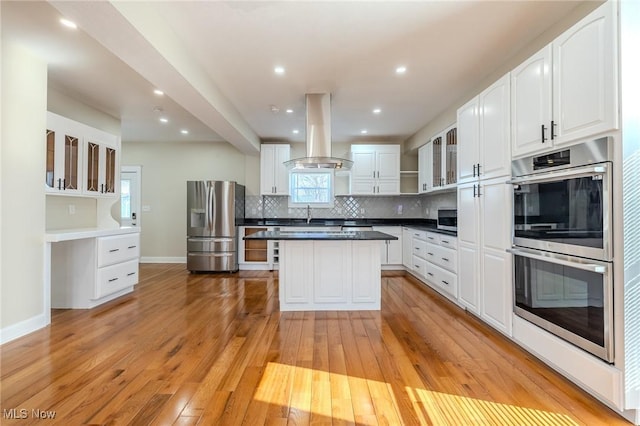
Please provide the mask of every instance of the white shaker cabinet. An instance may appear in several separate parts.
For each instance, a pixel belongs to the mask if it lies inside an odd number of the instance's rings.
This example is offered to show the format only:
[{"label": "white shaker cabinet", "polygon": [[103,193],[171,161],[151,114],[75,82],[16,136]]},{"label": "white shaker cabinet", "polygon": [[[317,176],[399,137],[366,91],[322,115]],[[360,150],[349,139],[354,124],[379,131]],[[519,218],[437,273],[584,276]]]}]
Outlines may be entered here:
[{"label": "white shaker cabinet", "polygon": [[543,151],[618,128],[618,91],[617,2],[609,1],[602,5],[512,71],[511,75],[512,91],[511,99],[512,115],[512,145],[513,157],[519,157]]},{"label": "white shaker cabinet", "polygon": [[462,183],[480,179],[489,179],[494,177],[510,175],[511,156],[510,131],[510,83],[508,73],[458,110],[458,129],[457,142],[459,146],[458,155],[458,182]]},{"label": "white shaker cabinet", "polygon": [[431,141],[422,146],[418,150],[418,193],[425,193],[431,190],[432,172],[432,154]]},{"label": "white shaker cabinet", "polygon": [[289,195],[289,179],[288,181],[289,172],[283,163],[290,160],[290,146],[287,144],[262,144],[260,154],[260,183],[262,195]]},{"label": "white shaker cabinet", "polygon": [[376,226],[371,229],[387,234],[392,235],[398,238],[397,240],[385,240],[380,242],[381,246],[381,264],[385,266],[392,265],[403,265],[403,236],[402,227],[398,226]]},{"label": "white shaker cabinet", "polygon": [[511,211],[512,187],[506,184],[503,178],[495,179],[461,185],[458,190],[458,248],[459,302],[495,328],[507,335],[511,335],[512,302],[511,273],[512,275],[511,256],[506,250],[511,247]]},{"label": "white shaker cabinet", "polygon": [[400,193],[400,145],[351,145],[351,153],[353,164],[350,176],[350,194],[355,195],[395,195]]},{"label": "white shaker cabinet", "polygon": [[457,128],[455,123],[433,137],[428,145],[431,149],[431,153],[428,156],[430,173],[427,173],[427,185],[430,190],[436,190],[454,187],[457,181]]}]

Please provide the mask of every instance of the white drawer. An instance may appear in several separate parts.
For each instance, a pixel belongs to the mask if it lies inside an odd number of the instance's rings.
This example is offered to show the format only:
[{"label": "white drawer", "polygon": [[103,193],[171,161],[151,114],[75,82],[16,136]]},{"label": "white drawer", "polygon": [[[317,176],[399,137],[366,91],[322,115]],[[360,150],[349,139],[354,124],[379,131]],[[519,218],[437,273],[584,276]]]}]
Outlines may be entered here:
[{"label": "white drawer", "polygon": [[424,277],[426,276],[426,261],[423,259],[414,255],[412,258],[413,262],[412,263],[412,267],[413,271],[417,273],[419,276]]},{"label": "white drawer", "polygon": [[431,281],[432,284],[438,287],[447,293],[457,298],[457,275],[456,275],[437,266],[433,266],[429,267],[430,276],[429,273],[427,279]]},{"label": "white drawer", "polygon": [[418,230],[412,229],[411,230],[411,234],[413,238],[421,240],[426,240],[426,233],[427,232]]},{"label": "white drawer", "polygon": [[434,256],[432,257],[428,257],[427,260],[452,272],[457,274],[457,251],[455,250],[440,246],[433,246]]},{"label": "white drawer", "polygon": [[139,244],[139,233],[134,233],[132,234],[128,234],[97,238],[98,267],[101,267],[116,264],[127,260],[138,259],[140,251]]},{"label": "white drawer", "polygon": [[426,232],[426,238],[427,242],[435,244],[438,244],[439,242],[439,234],[431,232]]},{"label": "white drawer", "polygon": [[447,247],[453,249],[457,249],[457,237],[448,235],[439,234],[439,244],[444,247]]},{"label": "white drawer", "polygon": [[95,291],[95,299],[97,299],[134,285],[138,283],[138,269],[139,263],[137,259],[97,269],[97,281]]},{"label": "white drawer", "polygon": [[426,249],[427,243],[424,241],[420,240],[415,237],[413,237],[413,255],[423,259],[426,259],[426,253],[427,247]]},{"label": "white drawer", "polygon": [[432,243],[427,243],[426,246],[426,260],[435,264],[438,257],[439,246],[436,245]]}]

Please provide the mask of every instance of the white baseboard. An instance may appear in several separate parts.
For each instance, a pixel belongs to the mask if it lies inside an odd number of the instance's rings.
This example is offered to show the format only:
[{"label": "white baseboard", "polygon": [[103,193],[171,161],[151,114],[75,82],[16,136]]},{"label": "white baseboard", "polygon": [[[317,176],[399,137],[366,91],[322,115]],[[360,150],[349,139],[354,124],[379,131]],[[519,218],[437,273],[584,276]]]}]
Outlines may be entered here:
[{"label": "white baseboard", "polygon": [[186,265],[186,257],[148,257],[144,256],[140,258],[140,263],[185,263]]},{"label": "white baseboard", "polygon": [[47,316],[43,313],[36,316],[6,327],[0,329],[0,345],[11,341],[43,328],[47,326]]}]

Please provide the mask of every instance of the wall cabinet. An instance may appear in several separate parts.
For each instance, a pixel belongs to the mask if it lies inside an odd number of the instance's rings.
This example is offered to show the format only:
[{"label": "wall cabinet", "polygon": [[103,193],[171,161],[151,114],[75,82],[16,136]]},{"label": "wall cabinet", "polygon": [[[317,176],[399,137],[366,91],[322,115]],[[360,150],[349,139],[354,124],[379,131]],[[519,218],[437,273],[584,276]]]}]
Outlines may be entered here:
[{"label": "wall cabinet", "polygon": [[350,194],[355,195],[395,195],[400,193],[400,145],[351,145],[351,153],[353,164],[350,177]]},{"label": "wall cabinet", "polygon": [[459,146],[458,159],[458,182],[462,183],[480,179],[488,179],[493,177],[510,175],[511,157],[510,128],[510,81],[508,73],[458,110],[458,133],[457,137]]},{"label": "wall cabinet", "polygon": [[138,281],[138,271],[140,250],[139,245],[140,235],[138,232],[94,238],[87,238],[59,242],[52,244],[51,273],[51,303],[53,308],[70,308],[83,309],[92,308],[115,298],[131,292]]},{"label": "wall cabinet", "polygon": [[398,265],[398,266],[403,264],[403,237],[402,228],[399,226],[381,226],[377,227],[373,227],[373,230],[381,232],[398,237],[398,240],[389,240],[381,241],[381,263],[383,266]]},{"label": "wall cabinet", "polygon": [[518,157],[544,151],[580,139],[618,128],[618,62],[616,2],[611,1],[605,3],[511,72],[512,144],[513,157]]},{"label": "wall cabinet", "polygon": [[120,141],[118,137],[50,112],[47,112],[46,146],[45,187],[47,193],[66,195],[79,195],[95,197],[115,197],[119,192],[119,157]]},{"label": "wall cabinet", "polygon": [[98,195],[112,195],[117,192],[116,183],[116,174],[120,175],[117,165],[117,147],[97,136],[86,136],[85,151],[84,190],[85,194]]},{"label": "wall cabinet", "polygon": [[432,181],[432,174],[431,170],[432,166],[432,148],[431,141],[422,146],[418,150],[418,193],[425,193],[431,191]]},{"label": "wall cabinet", "polygon": [[511,255],[505,251],[511,247],[511,215],[512,189],[502,178],[478,182],[458,186],[458,254],[459,292],[458,301],[469,310],[477,314],[488,323],[507,335],[511,335],[512,304]]},{"label": "wall cabinet", "polygon": [[283,162],[290,160],[290,146],[287,144],[262,144],[260,155],[260,183],[262,195],[289,195],[289,172]]}]

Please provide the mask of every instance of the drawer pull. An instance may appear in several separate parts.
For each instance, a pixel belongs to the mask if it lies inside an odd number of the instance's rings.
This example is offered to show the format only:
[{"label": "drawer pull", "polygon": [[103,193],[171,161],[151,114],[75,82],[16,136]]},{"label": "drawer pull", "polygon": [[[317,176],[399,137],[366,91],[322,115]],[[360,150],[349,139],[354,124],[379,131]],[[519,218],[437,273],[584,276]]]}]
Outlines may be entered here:
[{"label": "drawer pull", "polygon": [[434,240],[436,238],[432,237],[426,237],[430,240]]},{"label": "drawer pull", "polygon": [[421,249],[418,247],[414,247],[414,250],[418,250],[417,251]]},{"label": "drawer pull", "polygon": [[130,272],[132,273],[128,273],[127,276],[131,276],[137,274],[134,272]]},{"label": "drawer pull", "polygon": [[117,278],[111,278],[113,279],[109,279],[108,282],[113,282],[119,279]]},{"label": "drawer pull", "polygon": [[433,273],[428,272],[427,275],[431,276],[432,277],[433,277]]},{"label": "drawer pull", "polygon": [[128,249],[132,249],[138,247],[135,245],[131,245],[133,246],[128,246]]},{"label": "drawer pull", "polygon": [[442,284],[443,283],[448,286],[450,284],[446,281],[442,280]]},{"label": "drawer pull", "polygon": [[112,249],[108,251],[111,253],[116,252],[120,250],[117,248],[116,249]]},{"label": "drawer pull", "polygon": [[427,254],[431,256],[432,256],[435,254],[428,252]]},{"label": "drawer pull", "polygon": [[441,240],[441,242],[446,244],[450,244],[450,242],[446,240]]},{"label": "drawer pull", "polygon": [[448,262],[449,262],[449,259],[443,257],[442,260]]},{"label": "drawer pull", "polygon": [[415,268],[418,269],[421,267],[418,265],[414,265]]}]

